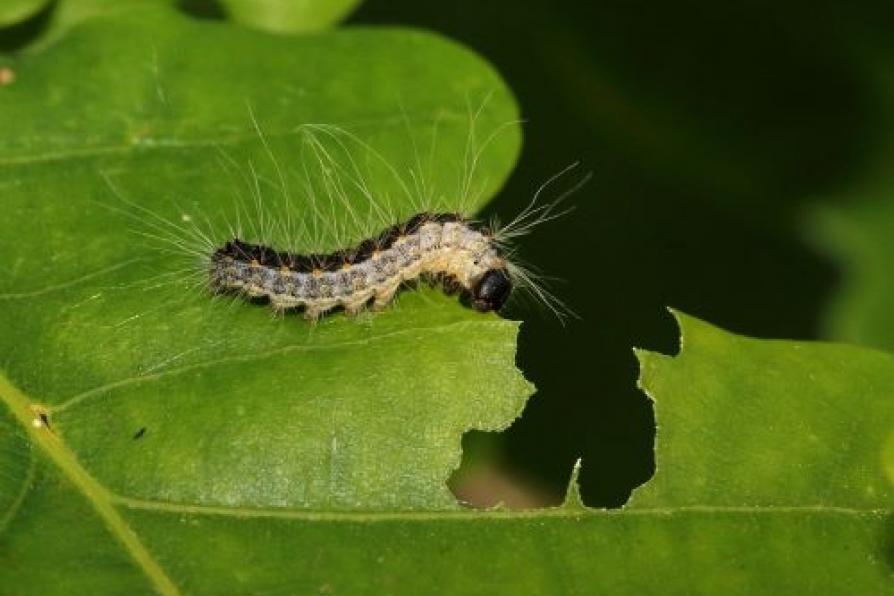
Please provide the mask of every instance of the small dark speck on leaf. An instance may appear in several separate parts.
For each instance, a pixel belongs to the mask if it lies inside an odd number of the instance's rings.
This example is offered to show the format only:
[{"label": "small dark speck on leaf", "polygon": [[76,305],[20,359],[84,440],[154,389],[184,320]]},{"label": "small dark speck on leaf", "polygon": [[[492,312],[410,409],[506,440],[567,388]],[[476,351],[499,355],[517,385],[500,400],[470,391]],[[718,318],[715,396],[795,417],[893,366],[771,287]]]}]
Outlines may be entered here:
[{"label": "small dark speck on leaf", "polygon": [[142,427],[133,435],[132,439],[134,440],[138,440],[142,438],[145,434],[147,430],[146,427]]}]

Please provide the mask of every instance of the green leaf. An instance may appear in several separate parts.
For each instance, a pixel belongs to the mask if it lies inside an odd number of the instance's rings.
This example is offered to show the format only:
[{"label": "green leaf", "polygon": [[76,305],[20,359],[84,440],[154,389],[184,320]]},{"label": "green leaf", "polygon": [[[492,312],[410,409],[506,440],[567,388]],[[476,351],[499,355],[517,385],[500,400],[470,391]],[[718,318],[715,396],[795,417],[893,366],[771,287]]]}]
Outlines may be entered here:
[{"label": "green leaf", "polygon": [[890,274],[894,252],[894,238],[890,232],[894,227],[894,186],[883,186],[854,197],[840,205],[827,205],[813,209],[810,221],[810,233],[815,244],[838,264],[842,272],[842,279],[825,309],[823,320],[823,336],[831,338],[894,351],[894,317],[891,306],[894,295],[894,279]]},{"label": "green leaf", "polygon": [[221,4],[227,9],[228,14],[234,21],[258,28],[273,31],[307,31],[321,29],[336,23],[345,17],[360,4],[361,0],[222,0]]},{"label": "green leaf", "polygon": [[681,354],[673,358],[649,352],[640,353],[642,387],[656,400],[658,411],[657,458],[661,473],[635,495],[633,506],[670,506],[839,507],[868,511],[889,506],[891,494],[880,465],[883,446],[894,420],[894,357],[886,353],[844,345],[745,338],[726,333],[696,319],[675,312],[682,329]]},{"label": "green leaf", "polygon": [[71,28],[82,22],[98,17],[111,17],[115,15],[125,15],[129,12],[134,11],[140,12],[144,7],[174,9],[177,5],[178,0],[130,0],[123,2],[116,0],[56,0],[49,8],[49,18],[39,29],[24,47],[23,51],[38,51],[61,38]]},{"label": "green leaf", "polygon": [[50,0],[4,0],[0,5],[0,27],[12,25],[24,20],[35,14],[49,4]]},{"label": "green leaf", "polygon": [[[16,594],[434,593],[799,593],[883,593],[891,583],[882,548],[891,539],[889,467],[894,357],[854,347],[745,339],[681,315],[683,351],[677,358],[642,353],[643,385],[658,402],[657,475],[624,512],[593,511],[583,507],[573,485],[562,508],[524,512],[460,510],[445,486],[466,429],[502,429],[518,414],[531,389],[513,365],[517,324],[468,311],[435,291],[408,292],[389,311],[356,320],[334,315],[313,326],[293,316],[275,319],[262,306],[216,301],[178,285],[146,283],[172,265],[127,229],[142,213],[133,202],[175,222],[183,212],[225,216],[246,163],[254,164],[267,192],[277,175],[271,154],[289,171],[300,161],[302,122],[332,122],[349,126],[404,172],[418,153],[407,137],[437,138],[432,183],[447,193],[468,134],[467,99],[490,95],[477,124],[490,131],[515,118],[515,106],[500,79],[475,55],[435,36],[410,31],[357,29],[290,38],[195,22],[161,9],[142,8],[80,23],[55,45],[9,60],[17,79],[0,90],[0,177],[4,214],[0,221],[0,550],[0,591]],[[499,187],[518,152],[518,128],[512,125],[481,154],[479,205]],[[393,177],[373,166],[369,180],[387,196],[401,197]]]},{"label": "green leaf", "polygon": [[853,183],[847,188],[808,209],[803,219],[806,236],[815,248],[838,266],[839,278],[820,320],[822,336],[837,341],[845,341],[894,351],[894,310],[890,306],[894,300],[894,279],[890,274],[894,261],[894,238],[890,232],[894,227],[894,181],[890,166],[894,153],[894,115],[891,109],[894,101],[894,81],[890,76],[894,62],[886,47],[879,51],[867,69],[867,87],[874,92],[873,103],[881,107],[874,128],[874,138],[878,139],[860,165],[852,174]]},{"label": "green leaf", "polygon": [[[433,35],[404,30],[366,29],[289,38],[198,22],[161,8],[146,6],[82,21],[56,43],[7,61],[16,81],[0,89],[0,164],[5,216],[0,221],[0,245],[6,253],[0,276],[0,396],[5,404],[0,453],[0,587],[20,593],[118,593],[154,589],[171,593],[187,579],[170,566],[170,554],[145,545],[149,529],[124,516],[125,503],[301,511],[456,510],[445,480],[459,463],[461,435],[469,429],[501,430],[517,416],[532,388],[514,367],[516,323],[472,312],[437,291],[407,292],[388,312],[354,319],[334,315],[314,326],[293,315],[277,319],[261,306],[212,300],[202,292],[185,293],[183,283],[153,287],[154,278],[170,271],[169,260],[127,228],[150,233],[153,220],[133,204],[176,222],[183,209],[213,218],[233,207],[239,177],[253,163],[266,190],[279,169],[300,171],[305,138],[299,124],[322,122],[341,124],[372,145],[401,173],[423,151],[438,167],[426,181],[450,202],[479,206],[503,183],[520,146],[515,105],[498,76],[473,53]],[[476,131],[501,130],[480,157],[472,196],[453,195],[467,146],[470,108],[477,112]],[[371,166],[367,182],[404,215],[413,211],[415,198],[396,194],[397,183]],[[90,543],[91,574],[73,573]],[[247,526],[240,534],[250,542],[261,537]]]},{"label": "green leaf", "polygon": [[[675,312],[681,328],[681,353],[675,357],[640,351],[641,386],[655,401],[657,425],[655,478],[634,494],[626,515],[667,514],[667,523],[655,523],[651,532],[636,543],[658,541],[674,554],[655,554],[649,569],[660,576],[665,560],[681,567],[675,574],[668,568],[665,579],[678,576],[677,591],[741,593],[882,593],[891,588],[886,550],[892,539],[890,523],[892,488],[884,472],[891,464],[886,446],[894,418],[894,356],[855,346],[746,338],[727,333],[693,318]],[[677,533],[658,529],[672,520],[681,525]]]},{"label": "green leaf", "polygon": [[[335,24],[344,18],[360,4],[360,0],[221,0],[221,4],[226,11],[226,16],[235,22],[259,29],[280,32],[306,32],[323,29]],[[53,10],[49,24],[34,47],[38,48],[60,37],[71,27],[85,20],[101,16],[113,16],[131,11],[140,4],[168,5],[175,9],[179,3],[175,0],[131,0],[126,3],[115,0],[59,0]],[[48,4],[48,0],[9,0],[0,6],[0,25],[13,24],[33,14]]]}]

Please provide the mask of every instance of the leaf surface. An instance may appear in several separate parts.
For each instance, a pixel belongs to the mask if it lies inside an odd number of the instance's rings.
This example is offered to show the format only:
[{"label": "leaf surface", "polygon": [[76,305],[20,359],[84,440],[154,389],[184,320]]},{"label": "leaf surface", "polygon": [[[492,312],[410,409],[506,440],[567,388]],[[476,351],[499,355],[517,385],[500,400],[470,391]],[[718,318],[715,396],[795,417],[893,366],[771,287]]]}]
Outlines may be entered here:
[{"label": "leaf surface", "polygon": [[[338,314],[312,325],[293,315],[274,318],[266,307],[212,298],[171,275],[184,260],[152,248],[150,236],[188,215],[221,223],[257,189],[281,202],[287,194],[279,180],[301,170],[308,139],[301,124],[336,123],[378,151],[364,179],[401,217],[413,213],[417,203],[400,178],[408,165],[440,164],[424,183],[459,208],[459,182],[470,133],[470,111],[483,131],[503,130],[478,157],[475,181],[464,205],[475,210],[498,188],[516,158],[519,136],[515,106],[503,83],[485,63],[463,48],[427,33],[380,29],[285,37],[195,21],[159,6],[143,5],[81,21],[56,42],[3,62],[15,72],[15,82],[0,89],[0,171],[5,212],[0,243],[7,254],[0,277],[2,398],[6,404],[0,484],[0,585],[20,593],[121,593],[127,585],[168,592],[188,590],[144,543],[144,533],[118,511],[122,502],[323,511],[454,510],[459,507],[444,483],[459,462],[461,437],[468,429],[502,429],[517,416],[532,389],[514,366],[516,323],[475,313],[436,291],[406,292],[388,312],[350,319]],[[97,574],[76,578],[81,538],[99,546],[90,555]],[[335,212],[316,215],[344,221],[351,201],[361,214],[365,196],[355,190]],[[329,225],[354,241],[357,232]],[[283,214],[270,205],[267,218]],[[343,237],[320,238],[332,246]],[[43,578],[27,585],[31,573]]]},{"label": "leaf surface", "polygon": [[[0,89],[0,185],[5,209],[0,224],[0,401],[0,594],[433,593],[785,593],[880,593],[889,588],[890,486],[885,476],[891,432],[894,363],[889,355],[853,347],[744,339],[681,315],[683,353],[675,358],[641,352],[643,387],[657,400],[657,474],[625,511],[594,511],[582,507],[573,489],[564,507],[527,512],[469,511],[459,508],[444,484],[460,457],[460,438],[469,428],[502,429],[518,415],[531,389],[513,365],[517,324],[468,311],[436,291],[407,292],[386,312],[353,320],[334,315],[313,326],[291,316],[275,319],[263,306],[213,300],[180,284],[145,283],[171,271],[171,262],[127,229],[148,216],[138,204],[165,218],[227,215],[245,173],[269,194],[278,187],[276,166],[300,163],[302,123],[335,122],[371,141],[400,172],[413,164],[420,146],[406,139],[419,135],[435,148],[431,184],[450,195],[452,167],[468,141],[468,98],[487,96],[478,123],[493,130],[515,117],[515,107],[500,79],[474,54],[436,37],[411,31],[356,29],[298,37],[276,36],[190,21],[159,7],[83,21],[52,46],[6,61],[17,72],[15,83]],[[500,186],[518,151],[518,129],[511,126],[481,156],[479,206]],[[390,173],[374,166],[369,179],[405,213],[413,208]]]},{"label": "leaf surface", "polygon": [[223,0],[222,4],[228,9],[229,16],[235,21],[262,29],[274,31],[306,31],[325,28],[337,22],[346,16],[359,4],[360,0]]},{"label": "leaf surface", "polygon": [[39,11],[49,3],[49,0],[5,0],[0,6],[0,27],[3,27],[15,24],[26,19]]},{"label": "leaf surface", "polygon": [[894,252],[894,241],[890,232],[894,223],[894,184],[879,185],[874,184],[837,205],[825,205],[812,210],[810,233],[821,250],[833,258],[842,270],[841,279],[826,307],[822,322],[824,336],[840,341],[847,341],[888,350],[894,350],[894,316],[890,307],[894,292],[894,280],[890,274]]}]

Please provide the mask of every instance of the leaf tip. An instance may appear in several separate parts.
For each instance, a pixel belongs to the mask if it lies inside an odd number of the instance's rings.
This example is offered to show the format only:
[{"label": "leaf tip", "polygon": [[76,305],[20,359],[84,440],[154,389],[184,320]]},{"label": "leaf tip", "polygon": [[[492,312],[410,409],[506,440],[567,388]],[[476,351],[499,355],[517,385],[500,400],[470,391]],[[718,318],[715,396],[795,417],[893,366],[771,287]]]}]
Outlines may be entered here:
[{"label": "leaf tip", "polygon": [[634,354],[637,360],[639,367],[639,372],[636,382],[637,386],[651,401],[655,401],[653,393],[650,388],[655,369],[663,361],[674,357],[657,352],[640,348],[634,348]]},{"label": "leaf tip", "polygon": [[578,458],[574,464],[567,487],[565,497],[562,506],[563,509],[568,509],[581,510],[586,508],[580,493],[579,476],[582,458]]}]

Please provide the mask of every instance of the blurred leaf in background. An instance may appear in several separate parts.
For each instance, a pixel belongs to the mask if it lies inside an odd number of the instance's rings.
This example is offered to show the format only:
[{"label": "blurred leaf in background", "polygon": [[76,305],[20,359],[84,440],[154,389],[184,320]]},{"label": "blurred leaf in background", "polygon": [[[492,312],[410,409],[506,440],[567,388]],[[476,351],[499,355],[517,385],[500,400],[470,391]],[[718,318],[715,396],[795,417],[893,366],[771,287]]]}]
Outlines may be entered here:
[{"label": "blurred leaf in background", "polygon": [[894,350],[894,277],[890,274],[894,267],[894,50],[887,39],[882,42],[867,36],[856,55],[864,57],[867,80],[875,91],[876,102],[878,147],[851,175],[852,182],[839,192],[825,197],[807,211],[807,237],[821,254],[827,255],[841,270],[841,278],[824,307],[821,323],[823,337]]},{"label": "blurred leaf in background", "polygon": [[50,3],[50,0],[8,0],[0,5],[0,27],[4,27],[14,25],[31,17]]},{"label": "blurred leaf in background", "polygon": [[137,9],[142,5],[169,6],[197,17],[216,20],[230,19],[234,22],[254,28],[283,33],[321,30],[336,24],[356,8],[360,0],[222,0],[218,2],[211,0],[129,0],[125,2],[113,0],[5,0],[0,6],[0,27],[7,27],[0,43],[0,49],[20,49],[30,45],[32,49],[58,38],[66,29],[88,18],[123,13]]},{"label": "blurred leaf in background", "polygon": [[300,32],[325,28],[338,22],[360,4],[360,0],[330,0],[323,2],[316,0],[266,0],[260,3],[256,0],[221,0],[220,4],[227,16],[235,22],[271,31],[290,32]]}]

